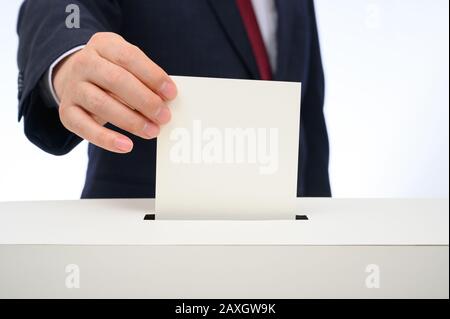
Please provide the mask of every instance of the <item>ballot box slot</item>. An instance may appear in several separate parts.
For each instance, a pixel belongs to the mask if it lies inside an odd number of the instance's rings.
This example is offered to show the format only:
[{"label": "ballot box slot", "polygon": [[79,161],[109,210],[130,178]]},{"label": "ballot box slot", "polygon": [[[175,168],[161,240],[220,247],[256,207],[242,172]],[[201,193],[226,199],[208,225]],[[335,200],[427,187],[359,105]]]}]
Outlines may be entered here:
[{"label": "ballot box slot", "polygon": [[[145,214],[144,219],[146,221],[152,221],[156,220],[156,215],[154,214]],[[295,218],[295,220],[305,221],[309,220],[308,216],[306,215],[296,215]]]},{"label": "ballot box slot", "polygon": [[155,220],[156,218],[155,214],[147,214],[144,216],[144,220]]}]

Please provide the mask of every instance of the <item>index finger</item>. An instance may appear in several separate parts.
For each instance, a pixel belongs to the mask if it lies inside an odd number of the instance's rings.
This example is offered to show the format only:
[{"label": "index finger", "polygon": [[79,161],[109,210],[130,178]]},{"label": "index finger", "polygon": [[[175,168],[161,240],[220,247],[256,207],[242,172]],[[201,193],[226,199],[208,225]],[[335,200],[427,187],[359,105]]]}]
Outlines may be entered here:
[{"label": "index finger", "polygon": [[140,81],[165,100],[171,100],[175,98],[177,94],[177,89],[175,84],[164,70],[150,59],[142,50],[126,41],[120,35],[114,35],[109,37],[103,37],[95,43],[95,49],[100,56],[124,68],[137,77]]}]

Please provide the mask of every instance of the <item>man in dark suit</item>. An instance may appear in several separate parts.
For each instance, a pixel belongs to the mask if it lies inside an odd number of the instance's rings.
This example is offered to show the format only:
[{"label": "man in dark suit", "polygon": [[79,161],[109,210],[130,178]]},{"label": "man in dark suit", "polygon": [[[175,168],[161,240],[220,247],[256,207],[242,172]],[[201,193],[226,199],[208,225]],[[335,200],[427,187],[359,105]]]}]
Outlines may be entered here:
[{"label": "man in dark suit", "polygon": [[[324,82],[313,0],[252,0],[234,0],[47,0],[33,1],[27,0],[21,7],[18,24],[19,42],[19,119],[24,118],[25,133],[29,140],[45,151],[57,155],[68,154],[83,138],[89,141],[89,163],[82,198],[126,198],[155,197],[155,139],[162,125],[170,121],[171,114],[166,104],[177,96],[177,88],[167,74],[192,76],[290,81],[302,82],[301,133],[297,196],[331,196],[328,172],[329,145],[323,111],[324,93]],[[79,25],[66,23],[69,14],[79,14]],[[274,115],[283,111],[281,106],[274,106]],[[266,1],[271,2],[266,9],[260,6]],[[255,15],[259,24],[260,30],[255,29]],[[264,41],[266,51],[261,50],[262,37]],[[266,69],[270,61],[271,70]]]}]

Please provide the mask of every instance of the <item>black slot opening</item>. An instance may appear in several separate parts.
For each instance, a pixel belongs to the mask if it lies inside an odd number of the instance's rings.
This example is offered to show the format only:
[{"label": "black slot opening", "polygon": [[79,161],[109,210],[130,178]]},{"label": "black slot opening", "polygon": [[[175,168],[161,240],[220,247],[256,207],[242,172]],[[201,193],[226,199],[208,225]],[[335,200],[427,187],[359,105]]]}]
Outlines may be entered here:
[{"label": "black slot opening", "polygon": [[147,214],[144,216],[144,220],[155,220],[155,214]]},{"label": "black slot opening", "polygon": [[[147,214],[144,216],[144,220],[154,220],[156,219],[156,215],[154,214]],[[298,220],[309,220],[308,216],[306,215],[296,215],[295,219]]]}]

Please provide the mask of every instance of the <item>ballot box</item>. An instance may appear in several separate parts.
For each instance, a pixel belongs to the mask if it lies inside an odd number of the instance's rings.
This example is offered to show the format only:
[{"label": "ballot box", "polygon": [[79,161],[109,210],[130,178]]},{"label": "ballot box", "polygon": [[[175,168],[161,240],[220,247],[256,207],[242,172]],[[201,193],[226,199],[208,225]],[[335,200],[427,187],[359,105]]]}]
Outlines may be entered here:
[{"label": "ballot box", "polygon": [[307,298],[449,298],[449,199],[298,199],[296,210],[291,220],[188,220],[166,220],[163,215],[154,214],[154,200],[96,200],[0,203],[0,298]]}]

